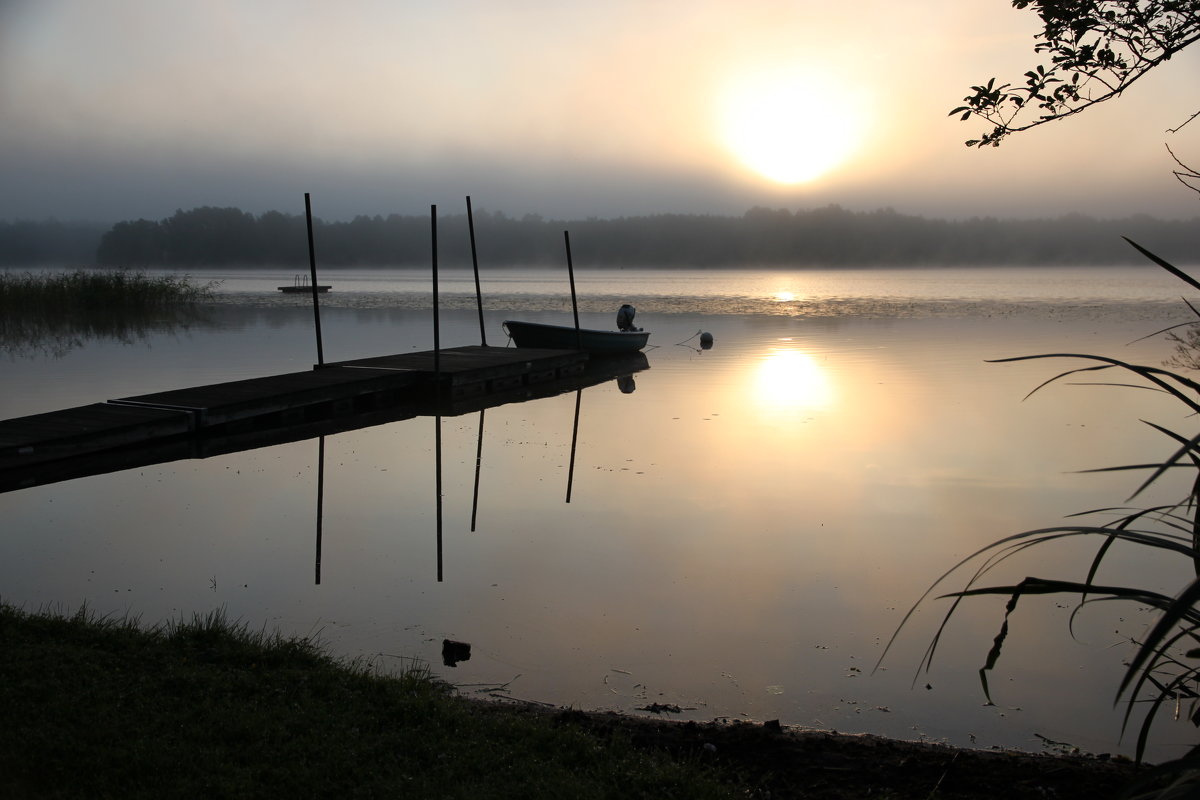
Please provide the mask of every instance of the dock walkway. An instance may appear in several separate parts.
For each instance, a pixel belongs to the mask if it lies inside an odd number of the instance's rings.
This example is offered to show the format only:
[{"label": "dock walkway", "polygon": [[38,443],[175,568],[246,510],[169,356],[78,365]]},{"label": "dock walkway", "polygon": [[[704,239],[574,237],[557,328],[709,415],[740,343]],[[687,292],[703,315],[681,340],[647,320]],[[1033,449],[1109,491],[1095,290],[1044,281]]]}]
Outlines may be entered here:
[{"label": "dock walkway", "polygon": [[515,389],[582,374],[589,355],[575,351],[469,346],[330,363],[305,371],[125,397],[91,405],[0,421],[0,470],[11,470],[44,462],[125,447],[158,444],[183,437],[240,434],[252,431],[302,425],[322,420],[410,407],[413,415],[432,412],[440,404],[511,393]]}]

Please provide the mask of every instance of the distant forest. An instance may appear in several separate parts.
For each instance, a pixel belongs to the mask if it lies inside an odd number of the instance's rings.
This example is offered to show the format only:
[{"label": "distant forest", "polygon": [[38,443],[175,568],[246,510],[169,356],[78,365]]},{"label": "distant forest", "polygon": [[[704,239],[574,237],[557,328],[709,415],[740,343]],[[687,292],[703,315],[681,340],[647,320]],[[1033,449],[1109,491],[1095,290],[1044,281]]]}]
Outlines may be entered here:
[{"label": "distant forest", "polygon": [[[1200,263],[1200,217],[1186,221],[1161,220],[1141,215],[1120,219],[1098,219],[1073,213],[1054,219],[1016,220],[981,218],[947,220],[902,214],[890,209],[858,213],[835,205],[809,210],[753,208],[741,216],[666,214],[612,219],[550,220],[531,214],[517,219],[501,213],[476,212],[474,222],[481,266],[562,265],[565,260],[562,231],[569,230],[576,263],[607,266],[682,267],[846,266],[1093,265],[1141,263],[1141,258],[1120,237],[1127,236],[1164,257],[1185,264]],[[257,216],[236,208],[200,207],[159,220],[122,221],[110,227],[53,221],[0,221],[0,266],[66,265],[95,264],[119,267],[202,267],[307,266],[308,259],[305,217],[272,211]],[[430,219],[426,216],[359,216],[347,222],[314,221],[314,241],[320,267],[427,265],[430,261]],[[443,266],[469,266],[471,257],[466,214],[438,218],[438,257]]]}]

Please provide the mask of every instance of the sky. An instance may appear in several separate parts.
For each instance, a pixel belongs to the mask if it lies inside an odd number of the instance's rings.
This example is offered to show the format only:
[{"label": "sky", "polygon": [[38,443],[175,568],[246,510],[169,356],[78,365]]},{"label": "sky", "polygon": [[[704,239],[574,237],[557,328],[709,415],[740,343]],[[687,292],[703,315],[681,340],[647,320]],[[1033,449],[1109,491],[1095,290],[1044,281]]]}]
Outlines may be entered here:
[{"label": "sky", "polygon": [[1106,218],[1145,213],[1172,219],[1200,216],[1200,197],[1175,181],[1167,144],[1186,162],[1200,164],[1200,121],[1174,134],[1166,134],[1200,107],[1200,44],[1157,69],[1113,102],[1013,137],[999,148],[966,148],[987,126],[947,116],[977,82],[1023,82],[1022,73],[1044,60],[1032,51],[1039,20],[1005,0],[859,0],[847,3],[768,0],[342,0],[0,0],[0,219],[117,220],[167,217],[176,210],[208,205],[302,213],[310,191],[315,215],[331,220],[378,214],[462,213],[469,194],[475,209],[559,219],[674,213],[740,215],[753,206],[798,210],[837,204],[852,210],[888,209],[927,216],[1031,218],[1077,212]]}]

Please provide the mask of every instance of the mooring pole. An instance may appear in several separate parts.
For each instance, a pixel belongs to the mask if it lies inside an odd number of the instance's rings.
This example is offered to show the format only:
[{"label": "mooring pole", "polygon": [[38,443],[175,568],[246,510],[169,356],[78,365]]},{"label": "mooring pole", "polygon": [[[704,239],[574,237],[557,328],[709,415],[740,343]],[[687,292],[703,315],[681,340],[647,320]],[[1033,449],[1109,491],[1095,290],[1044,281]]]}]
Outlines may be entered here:
[{"label": "mooring pole", "polygon": [[482,297],[474,227],[472,205],[470,196],[466,196],[466,201],[471,250],[477,301],[478,314],[482,346],[487,346],[482,302]]},{"label": "mooring pole", "polygon": [[311,280],[311,288],[317,349],[318,366],[324,366],[322,336],[318,297],[317,278],[310,194],[306,192],[304,196],[307,226],[307,235]]},{"label": "mooring pole", "polygon": [[431,205],[432,271],[433,328],[434,346],[434,367],[435,379],[438,385],[436,389],[440,391],[440,338],[438,268],[436,205]]},{"label": "mooring pole", "polygon": [[576,344],[578,350],[582,350],[580,327],[572,258],[568,231],[564,231],[564,237],[566,252],[572,304],[576,334]]}]

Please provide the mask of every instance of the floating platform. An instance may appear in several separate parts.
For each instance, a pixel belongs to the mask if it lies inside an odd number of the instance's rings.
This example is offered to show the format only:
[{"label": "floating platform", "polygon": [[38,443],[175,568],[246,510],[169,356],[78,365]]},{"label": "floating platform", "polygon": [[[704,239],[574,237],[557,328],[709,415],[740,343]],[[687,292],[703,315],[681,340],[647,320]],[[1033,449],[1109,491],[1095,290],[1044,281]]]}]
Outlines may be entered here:
[{"label": "floating platform", "polygon": [[[308,274],[296,274],[292,285],[286,285],[277,287],[280,292],[287,293],[312,293],[314,287],[310,279]],[[319,293],[327,293],[332,287],[329,285],[316,285],[315,290]]]},{"label": "floating platform", "polygon": [[[289,285],[278,287],[278,290],[285,293],[311,293],[314,288],[310,285]],[[326,293],[332,288],[331,285],[317,285],[315,288],[318,293]]]},{"label": "floating platform", "polygon": [[589,359],[588,354],[576,351],[470,346],[330,363],[305,371],[126,397],[74,408],[0,421],[0,491],[143,464],[243,450],[422,415],[449,415],[561,393],[649,367],[644,355],[636,359]]}]

